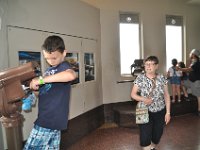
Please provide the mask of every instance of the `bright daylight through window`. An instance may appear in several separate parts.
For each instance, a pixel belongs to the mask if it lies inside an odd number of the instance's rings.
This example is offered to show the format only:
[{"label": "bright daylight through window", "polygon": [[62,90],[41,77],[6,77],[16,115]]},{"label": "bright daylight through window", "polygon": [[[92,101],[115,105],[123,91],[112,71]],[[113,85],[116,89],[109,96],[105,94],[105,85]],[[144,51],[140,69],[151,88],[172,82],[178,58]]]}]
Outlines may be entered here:
[{"label": "bright daylight through window", "polygon": [[183,35],[182,30],[183,32],[182,25],[182,17],[176,16],[167,16],[166,19],[166,65],[167,63],[166,70],[168,70],[172,65],[172,59],[176,58],[179,61],[183,61],[183,43],[182,44]]},{"label": "bright daylight through window", "polygon": [[120,53],[120,59],[121,75],[124,76],[131,75],[131,66],[133,63],[135,59],[139,59],[140,57],[140,53],[139,34],[139,19],[138,14],[120,14]]}]

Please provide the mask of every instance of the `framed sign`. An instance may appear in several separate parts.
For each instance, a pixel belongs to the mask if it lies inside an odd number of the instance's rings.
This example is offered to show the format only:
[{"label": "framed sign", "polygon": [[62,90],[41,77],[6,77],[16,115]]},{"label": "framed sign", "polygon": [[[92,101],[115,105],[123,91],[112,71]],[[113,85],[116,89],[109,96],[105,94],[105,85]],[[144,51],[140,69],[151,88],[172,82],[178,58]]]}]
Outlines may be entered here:
[{"label": "framed sign", "polygon": [[76,84],[80,82],[79,77],[80,79],[79,74],[79,64],[78,53],[67,53],[66,56],[65,60],[69,63],[70,63],[70,64],[72,68],[76,73],[77,77],[72,83],[72,84]]},{"label": "framed sign", "polygon": [[42,72],[41,71],[41,54],[40,52],[24,51],[19,51],[18,53],[19,61],[19,65],[21,65],[29,62],[34,61],[38,63],[38,67],[36,69],[37,76],[40,76]]},{"label": "framed sign", "polygon": [[84,59],[85,73],[85,79],[86,83],[88,81],[90,81],[95,79],[95,73],[94,58],[94,54],[92,53],[85,53],[84,55]]}]

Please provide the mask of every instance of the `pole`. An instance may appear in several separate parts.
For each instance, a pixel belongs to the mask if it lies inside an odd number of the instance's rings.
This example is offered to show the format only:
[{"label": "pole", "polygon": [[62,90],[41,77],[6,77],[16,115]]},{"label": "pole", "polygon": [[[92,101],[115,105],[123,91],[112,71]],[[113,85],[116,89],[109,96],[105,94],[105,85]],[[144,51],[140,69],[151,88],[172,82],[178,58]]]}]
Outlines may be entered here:
[{"label": "pole", "polygon": [[4,127],[6,132],[6,136],[7,142],[8,150],[22,150],[22,131],[21,129],[22,115],[18,113],[14,113],[16,114],[11,115],[11,117],[5,117],[3,116],[1,117],[1,121]]}]

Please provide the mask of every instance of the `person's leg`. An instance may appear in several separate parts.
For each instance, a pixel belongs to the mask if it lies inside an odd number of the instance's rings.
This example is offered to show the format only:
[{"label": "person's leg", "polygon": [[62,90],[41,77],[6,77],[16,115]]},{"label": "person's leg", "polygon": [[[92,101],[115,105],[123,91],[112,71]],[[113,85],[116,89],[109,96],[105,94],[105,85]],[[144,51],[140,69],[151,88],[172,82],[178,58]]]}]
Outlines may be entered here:
[{"label": "person's leg", "polygon": [[60,149],[60,143],[61,135],[61,131],[57,130],[54,130],[54,132],[49,133],[52,134],[48,144],[49,145],[49,149],[55,150],[53,149],[58,150]]},{"label": "person's leg", "polygon": [[143,124],[139,125],[140,133],[140,145],[142,148],[142,149],[146,150],[150,150],[151,146],[152,129],[152,120],[150,114],[149,115],[149,123],[145,124]]},{"label": "person's leg", "polygon": [[187,101],[189,101],[188,93],[186,87],[184,85],[184,81],[181,81],[181,88],[183,92],[184,96],[184,99]]},{"label": "person's leg", "polygon": [[43,142],[42,139],[43,136],[41,135],[43,135],[41,130],[40,130],[38,126],[35,125],[32,130],[28,139],[27,140],[27,141],[23,149],[24,150],[36,149],[38,147],[39,143],[42,143]]},{"label": "person's leg", "polygon": [[176,86],[176,92],[178,96],[178,102],[181,102],[181,96],[180,89],[180,85],[178,83]]},{"label": "person's leg", "polygon": [[183,86],[185,87],[187,94],[188,98],[185,99],[188,101],[190,101],[189,97],[188,93],[189,94],[187,91],[189,88],[190,92],[190,95],[192,93],[191,90],[192,90],[190,81],[188,79],[183,81]]},{"label": "person's leg", "polygon": [[[31,133],[23,150],[29,150],[33,149],[37,150],[42,149],[40,150],[45,150],[49,149],[52,144],[53,146],[51,139],[52,141],[52,136],[53,138],[56,133],[57,135],[57,130],[53,130],[45,128],[40,127],[36,125],[35,125],[31,132]],[[59,144],[54,144],[57,145]],[[57,143],[56,141],[55,143]]]},{"label": "person's leg", "polygon": [[153,142],[152,146],[154,145],[155,147],[153,148],[156,148],[156,145],[159,143],[162,136],[165,124],[165,115],[166,111],[165,110],[161,110],[163,111],[158,112],[153,115],[153,124],[152,139],[152,144]]},{"label": "person's leg", "polygon": [[172,103],[176,102],[175,101],[176,93],[176,89],[175,84],[171,84],[172,90]]}]

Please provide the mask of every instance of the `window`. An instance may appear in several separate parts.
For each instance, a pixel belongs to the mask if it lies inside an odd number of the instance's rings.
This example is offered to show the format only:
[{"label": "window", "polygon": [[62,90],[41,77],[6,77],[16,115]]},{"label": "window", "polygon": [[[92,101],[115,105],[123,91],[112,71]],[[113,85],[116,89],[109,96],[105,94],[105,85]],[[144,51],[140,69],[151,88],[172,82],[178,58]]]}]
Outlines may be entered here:
[{"label": "window", "polygon": [[139,15],[137,14],[131,14],[123,13],[121,14],[120,15],[120,23],[119,27],[120,39],[120,68],[121,74],[122,76],[131,75],[131,66],[133,63],[135,59],[139,59],[140,57],[140,51],[139,28]]},{"label": "window", "polygon": [[166,70],[168,70],[172,65],[172,63],[171,62],[173,58],[175,58],[179,61],[182,61],[183,59],[183,18],[180,16],[175,16],[167,15],[166,18],[166,65],[167,63]]}]

